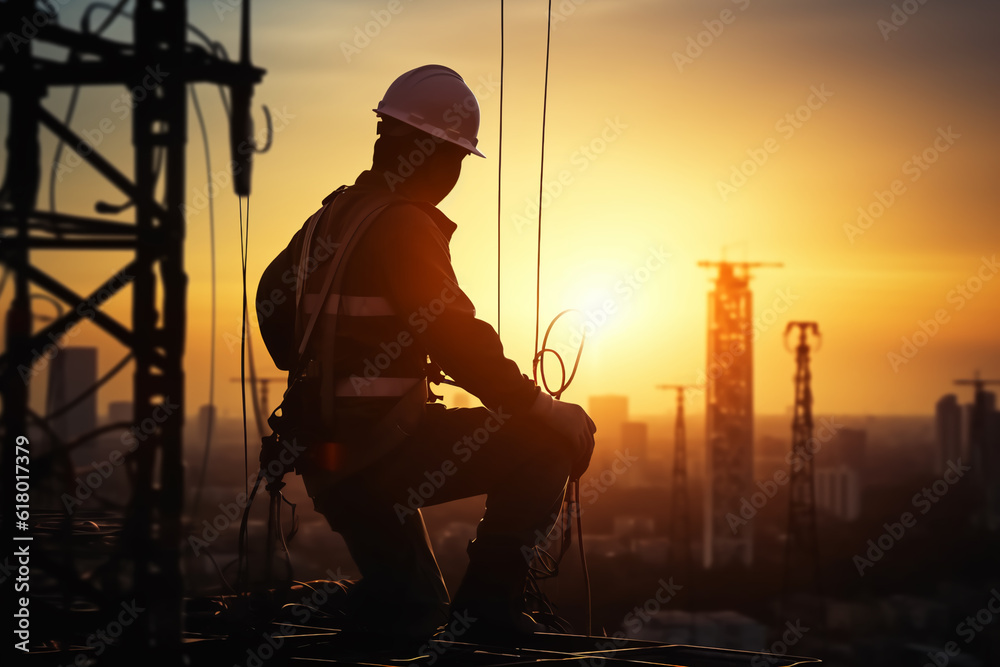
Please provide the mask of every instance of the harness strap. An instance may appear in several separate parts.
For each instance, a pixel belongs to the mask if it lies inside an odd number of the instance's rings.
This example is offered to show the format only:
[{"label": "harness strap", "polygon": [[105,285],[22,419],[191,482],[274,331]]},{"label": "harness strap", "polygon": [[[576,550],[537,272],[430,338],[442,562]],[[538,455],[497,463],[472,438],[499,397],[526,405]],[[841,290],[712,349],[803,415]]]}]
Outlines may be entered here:
[{"label": "harness strap", "polygon": [[374,425],[368,439],[368,446],[361,450],[353,443],[331,441],[315,443],[306,452],[303,462],[312,472],[323,471],[327,481],[331,482],[345,477],[386,455],[404,440],[415,433],[419,427],[427,397],[427,386],[425,382],[418,382],[411,387],[385,416]]},{"label": "harness strap", "polygon": [[[360,238],[359,231],[368,227],[376,215],[386,208],[391,202],[386,202],[377,205],[364,215],[356,215],[338,243],[334,244],[337,249],[332,258],[320,293],[316,298],[320,304],[325,302],[338,275],[342,275],[344,259]],[[305,295],[305,283],[307,276],[307,266],[309,251],[316,226],[332,205],[336,207],[345,188],[336,190],[337,196],[327,200],[326,204],[311,217],[306,229],[296,282],[296,323],[299,322],[298,314]],[[312,313],[300,340],[296,365],[290,376],[290,381],[282,397],[287,396],[295,381],[302,376],[305,371],[308,360],[305,353],[319,317],[326,308],[316,308]],[[338,294],[334,301],[339,304],[343,296]]]},{"label": "harness strap", "polygon": [[405,395],[416,383],[422,383],[422,378],[405,377],[401,378],[393,377],[384,377],[366,378],[362,376],[353,376],[348,378],[343,378],[336,382],[334,389],[335,395],[339,397],[396,397]]},{"label": "harness strap", "polygon": [[[393,315],[396,313],[387,299],[383,297],[371,296],[357,296],[334,294],[329,294],[323,305],[322,309],[323,314],[331,315],[342,314],[350,316],[372,317]],[[302,306],[305,313],[312,313],[318,309],[321,302],[319,294],[306,294],[302,300]]]},{"label": "harness strap", "polygon": [[[326,301],[332,287],[335,282],[339,285],[343,278],[344,258],[357,244],[361,237],[360,231],[369,227],[375,216],[387,207],[389,203],[383,203],[368,211],[364,216],[355,216],[350,226],[345,232],[341,241],[337,246],[337,250],[330,262],[330,266],[327,272],[319,297],[321,303]],[[303,335],[298,351],[301,359],[304,354],[322,309],[317,309],[311,316]],[[331,341],[333,335],[331,331]]]},{"label": "harness strap", "polygon": [[[384,416],[372,425],[364,447],[359,449],[356,443],[320,442],[309,448],[315,452],[306,458],[309,462],[325,471],[330,479],[341,478],[386,454],[414,432],[422,420],[427,398],[427,385],[423,378],[335,378],[332,372],[333,347],[340,314],[370,316],[395,314],[387,300],[381,297],[359,297],[342,295],[341,287],[346,271],[347,260],[379,213],[398,200],[381,198],[351,204],[350,221],[338,239],[319,294],[305,294],[305,275],[300,268],[298,283],[296,321],[300,314],[310,313],[308,324],[303,332],[298,350],[299,360],[286,393],[305,372],[309,361],[308,346],[321,314],[335,315],[324,328],[324,344],[319,353],[319,366],[323,371],[319,378],[320,417],[326,432],[336,433],[335,414],[326,407],[334,405],[338,397],[377,397],[396,398],[394,405]],[[327,215],[337,215],[328,206],[349,206],[338,202],[336,197],[315,214],[307,227],[307,238],[303,240],[303,267],[308,259],[307,247],[321,220]]]}]

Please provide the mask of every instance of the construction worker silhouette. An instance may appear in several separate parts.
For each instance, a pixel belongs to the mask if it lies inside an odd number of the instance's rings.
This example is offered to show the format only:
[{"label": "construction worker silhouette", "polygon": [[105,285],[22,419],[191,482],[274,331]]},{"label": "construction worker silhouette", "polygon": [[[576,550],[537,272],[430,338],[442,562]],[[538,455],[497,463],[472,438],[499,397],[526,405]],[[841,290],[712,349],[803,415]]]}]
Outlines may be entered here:
[{"label": "construction worker silhouette", "polygon": [[[469,567],[450,605],[471,626],[470,635],[504,636],[533,630],[521,600],[529,565],[524,549],[549,530],[563,500],[568,478],[586,470],[593,449],[595,426],[581,406],[552,399],[505,356],[497,331],[476,317],[474,305],[458,285],[448,246],[456,225],[435,207],[456,185],[466,155],[484,156],[476,147],[481,112],[474,94],[455,71],[436,64],[408,71],[393,82],[375,110],[379,118],[372,168],[361,173],[354,185],[334,190],[263,273],[257,294],[259,323],[267,348],[278,367],[289,372],[290,387],[282,404],[282,416],[306,451],[295,464],[316,507],[345,541],[362,577],[351,596],[351,620],[364,630],[415,638],[425,637],[449,620],[449,598],[428,538],[419,508],[486,493],[486,509],[468,549]],[[428,378],[437,379],[441,370],[487,406],[456,410],[428,400]]]}]

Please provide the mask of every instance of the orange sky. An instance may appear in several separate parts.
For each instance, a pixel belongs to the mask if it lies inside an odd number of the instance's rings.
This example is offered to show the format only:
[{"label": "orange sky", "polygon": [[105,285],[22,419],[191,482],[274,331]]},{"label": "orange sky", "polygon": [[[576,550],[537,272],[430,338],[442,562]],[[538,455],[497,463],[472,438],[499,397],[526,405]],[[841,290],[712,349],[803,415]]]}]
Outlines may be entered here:
[{"label": "orange sky", "polygon": [[[950,290],[1000,270],[982,262],[1000,253],[995,223],[998,132],[995,120],[1000,79],[996,33],[1000,9],[994,2],[926,3],[890,33],[892,2],[565,0],[554,4],[545,180],[565,183],[543,210],[542,327],[562,308],[599,309],[610,298],[615,310],[588,340],[578,378],[565,397],[585,404],[588,394],[627,393],[637,415],[670,410],[656,382],[694,382],[705,363],[706,295],[710,273],[694,265],[701,259],[784,261],[782,269],[761,269],[753,283],[758,316],[783,293],[792,305],[760,333],[755,357],[757,411],[782,412],[792,401],[793,361],[780,336],[788,319],[818,320],[826,338],[813,364],[816,410],[828,413],[928,413],[956,376],[1000,373],[1000,278],[962,296]],[[484,319],[496,324],[499,2],[255,3],[253,60],[269,70],[254,99],[275,111],[274,146],[256,161],[251,209],[249,287],[328,192],[369,166],[376,119],[371,111],[394,76],[420,64],[439,63],[458,69],[478,94],[484,111],[480,143],[487,160],[467,159],[460,184],[440,207],[460,225],[451,247],[458,276]],[[507,2],[502,239],[502,335],[510,355],[528,372],[533,342],[535,227],[545,38],[545,2]],[[238,354],[240,274],[238,212],[230,187],[215,200],[219,282],[216,401],[234,416],[238,409]],[[210,302],[208,210],[190,212],[187,259],[189,272],[188,391],[192,407],[207,402]],[[129,120],[114,103],[122,89],[84,90],[73,127],[83,133],[111,117],[116,130],[100,136],[102,151],[124,167],[130,158]],[[38,254],[38,261],[83,292],[128,262],[124,253]],[[115,192],[83,165],[68,172],[57,187],[60,205],[87,214],[95,198],[118,202]],[[213,170],[222,184],[228,135],[216,90],[198,86],[210,129]],[[222,3],[193,3],[192,21],[236,52],[237,12],[216,14]],[[190,120],[188,191],[192,205],[205,190],[204,155],[193,113]],[[945,321],[912,359],[894,369],[888,357],[941,309]],[[88,328],[73,343],[101,345],[100,369],[110,368],[125,352]],[[893,192],[894,201],[865,229],[855,228],[859,211]],[[659,252],[670,256],[630,292],[619,287]],[[130,382],[126,375],[101,391],[100,402],[128,397]],[[65,109],[66,91],[53,91],[46,103],[58,116]],[[126,293],[107,306],[127,318]],[[62,22],[76,27],[79,13],[67,5]],[[258,356],[258,372],[275,375],[266,357]],[[124,22],[110,34],[125,39],[129,29]],[[53,142],[44,136],[45,162],[51,159]],[[913,162],[926,152],[926,170]],[[738,168],[752,175],[733,181]]]}]

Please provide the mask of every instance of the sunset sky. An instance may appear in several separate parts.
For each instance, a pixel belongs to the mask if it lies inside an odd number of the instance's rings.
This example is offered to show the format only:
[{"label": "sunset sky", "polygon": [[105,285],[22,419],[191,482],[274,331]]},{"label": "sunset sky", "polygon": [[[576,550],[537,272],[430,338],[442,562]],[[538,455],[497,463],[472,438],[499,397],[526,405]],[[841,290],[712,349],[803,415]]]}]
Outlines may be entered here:
[{"label": "sunset sky", "polygon": [[[757,412],[781,413],[793,402],[793,359],[781,341],[788,320],[817,320],[825,338],[813,366],[816,411],[837,414],[928,414],[957,377],[1000,376],[1000,234],[997,230],[1000,75],[1000,6],[996,2],[723,0],[564,0],[554,2],[544,173],[550,195],[543,211],[541,327],[564,308],[589,312],[556,333],[559,346],[610,300],[614,310],[587,340],[577,380],[564,398],[582,403],[593,394],[628,394],[635,414],[666,412],[673,401],[653,385],[696,381],[705,365],[706,303],[712,272],[696,267],[697,260],[759,260],[785,263],[754,273],[755,314],[763,318],[755,355]],[[479,146],[488,159],[466,158],[461,181],[440,208],[459,224],[451,250],[459,279],[485,321],[497,323],[497,212],[500,55],[500,3],[432,0],[310,3],[299,0],[253,4],[253,60],[268,70],[254,103],[272,108],[275,124],[273,148],[256,159],[250,208],[249,289],[253,295],[261,272],[329,192],[370,165],[376,119],[371,110],[398,73],[434,62],[455,68],[477,93],[483,112]],[[534,332],[535,250],[546,26],[545,1],[507,1],[501,236],[501,334],[510,356],[529,374]],[[226,172],[228,132],[216,89],[200,84],[197,91],[208,122],[213,173],[222,188],[215,202],[219,293],[215,400],[233,416],[239,410],[239,359],[240,285],[239,213]],[[210,337],[210,262],[205,160],[194,112],[189,118],[187,266],[190,280],[187,366],[189,415],[206,402]],[[72,127],[83,133],[110,117],[117,130],[100,136],[100,149],[130,174],[129,118],[115,104],[123,88],[84,89]],[[129,262],[125,253],[49,253],[38,253],[37,261],[84,293]],[[96,198],[118,203],[120,197],[85,165],[67,171],[56,189],[60,206],[88,214]],[[224,2],[191,2],[191,21],[236,54],[239,13]],[[90,326],[72,344],[100,344],[100,369],[109,369],[125,352]],[[941,321],[909,360],[891,360],[935,316]],[[100,404],[129,397],[127,373],[100,392]],[[65,112],[68,90],[53,90],[45,103],[58,116]],[[259,374],[277,375],[254,331]],[[61,22],[78,27],[82,3],[68,3]],[[121,20],[108,35],[128,41],[131,25]],[[127,319],[126,291],[107,307]],[[43,165],[50,162],[55,142],[43,132]],[[775,317],[766,313],[775,301],[791,305]],[[47,208],[48,186],[40,192],[39,208]],[[8,117],[7,98],[0,98],[0,118]],[[701,398],[691,400],[691,412],[703,412]],[[11,294],[9,283],[0,302],[5,311]],[[872,216],[859,225],[859,207]]]}]

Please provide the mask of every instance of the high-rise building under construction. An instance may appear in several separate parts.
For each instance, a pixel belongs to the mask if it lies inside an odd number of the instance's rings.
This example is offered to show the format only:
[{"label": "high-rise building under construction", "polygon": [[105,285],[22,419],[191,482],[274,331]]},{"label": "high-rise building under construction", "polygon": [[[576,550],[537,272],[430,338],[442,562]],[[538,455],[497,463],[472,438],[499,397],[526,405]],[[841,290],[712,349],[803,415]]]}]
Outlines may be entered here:
[{"label": "high-rise building under construction", "polygon": [[753,523],[734,521],[733,517],[740,518],[740,502],[751,495],[753,482],[753,358],[752,292],[749,288],[750,268],[781,265],[744,262],[703,262],[698,266],[719,268],[714,289],[709,294],[706,381],[706,469],[703,564],[705,568],[738,563],[748,566],[752,563]]}]

